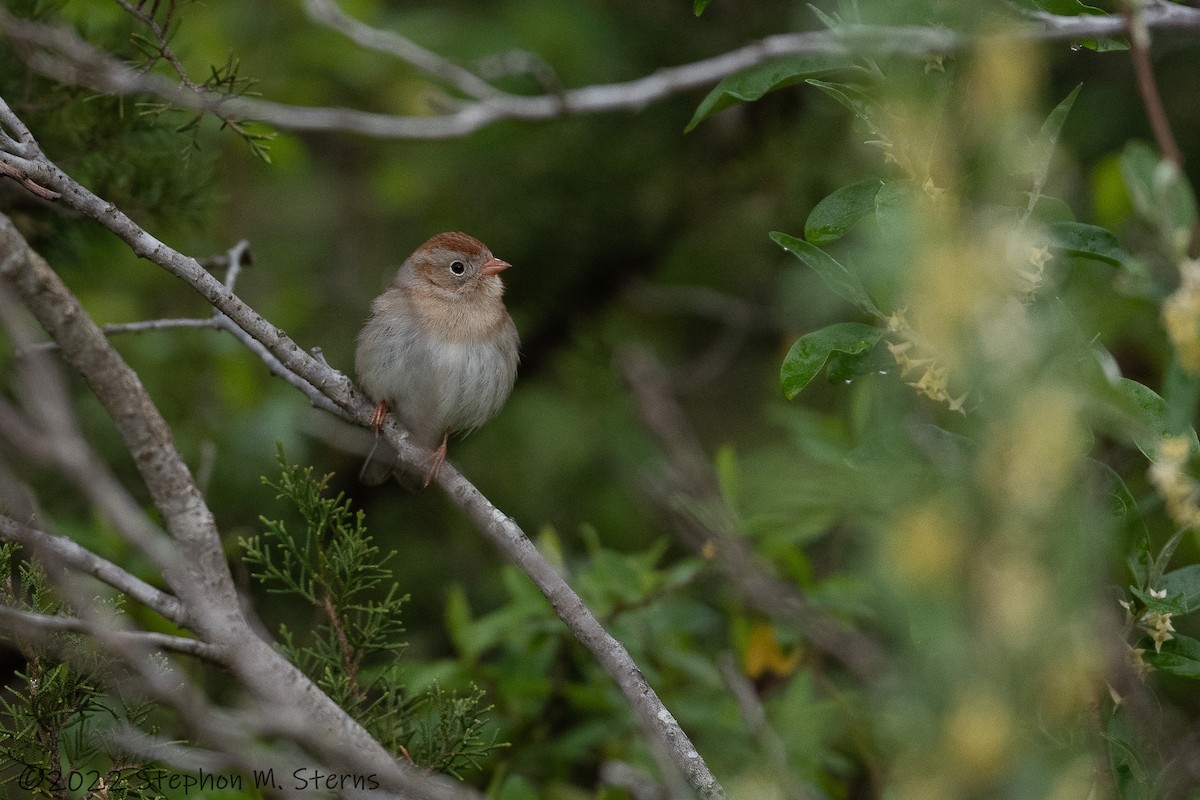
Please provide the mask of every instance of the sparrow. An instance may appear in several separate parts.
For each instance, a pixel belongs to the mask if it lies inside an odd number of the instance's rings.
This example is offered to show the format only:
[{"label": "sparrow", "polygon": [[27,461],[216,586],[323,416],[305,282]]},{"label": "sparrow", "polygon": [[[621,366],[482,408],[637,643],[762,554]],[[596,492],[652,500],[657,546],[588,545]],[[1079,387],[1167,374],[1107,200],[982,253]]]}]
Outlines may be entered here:
[{"label": "sparrow", "polygon": [[[375,404],[372,420],[377,439],[389,409],[396,414],[416,444],[434,452],[423,477],[423,488],[436,478],[446,458],[449,434],[470,431],[484,424],[498,412],[512,391],[517,372],[519,336],[503,301],[504,288],[499,274],[511,265],[497,257],[480,241],[462,232],[439,233],[420,246],[401,265],[391,286],[373,301],[371,314],[357,339],[355,366],[361,387]],[[382,463],[370,470],[371,456],[359,476],[369,484],[381,483],[398,467],[393,463]]]}]

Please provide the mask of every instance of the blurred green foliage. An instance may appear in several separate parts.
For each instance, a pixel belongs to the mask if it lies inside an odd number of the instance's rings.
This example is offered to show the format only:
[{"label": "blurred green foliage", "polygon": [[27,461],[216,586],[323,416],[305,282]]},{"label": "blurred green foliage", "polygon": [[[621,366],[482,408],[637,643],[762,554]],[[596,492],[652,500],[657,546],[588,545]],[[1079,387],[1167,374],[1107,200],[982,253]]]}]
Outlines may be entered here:
[{"label": "blurred green foliage", "polygon": [[[1196,537],[1179,538],[1148,468],[1165,435],[1191,431],[1197,388],[1161,318],[1162,303],[1179,285],[1180,240],[1200,162],[1194,45],[1162,36],[1155,62],[1167,112],[1189,157],[1181,175],[1156,158],[1121,41],[1033,49],[994,44],[972,55],[922,63],[780,61],[639,111],[540,123],[502,122],[462,140],[415,142],[280,132],[265,163],[212,120],[180,133],[189,119],[58,86],[28,73],[14,50],[0,50],[0,91],[63,168],[180,250],[204,257],[248,238],[256,258],[237,291],[268,319],[345,371],[370,302],[412,248],[437,230],[467,229],[510,263],[507,300],[524,341],[519,385],[499,418],[449,449],[452,461],[536,539],[631,653],[734,798],[985,797],[1195,797],[1196,775],[1172,760],[1197,714]],[[519,570],[502,564],[445,498],[358,485],[359,457],[319,413],[226,336],[179,330],[114,339],[170,421],[182,452],[199,474],[241,574],[239,541],[260,533],[276,441],[363,509],[406,602],[406,687],[414,693],[482,688],[503,748],[464,777],[501,798],[623,798],[619,790],[593,788],[610,759],[652,768],[619,694]],[[1009,4],[956,2],[773,4],[679,1],[406,3],[359,0],[344,9],[467,65],[514,48],[543,57],[565,87],[630,79],[786,30],[819,28],[833,16],[986,32]],[[233,57],[264,97],[285,102],[423,114],[439,94],[419,73],[305,20],[294,3],[182,3],[173,49],[195,77]],[[90,225],[52,213],[3,183],[0,208],[14,217],[101,323],[209,313],[205,303]],[[675,535],[680,511],[725,519],[766,565],[826,612],[881,639],[893,671],[880,686],[857,685],[786,625],[766,617]],[[631,341],[647,346],[666,365],[684,412],[719,478],[717,510],[677,489],[616,368],[614,354]],[[13,14],[71,21],[91,41],[135,61],[131,20],[106,0],[8,3]],[[724,652],[752,684],[785,756],[788,780],[734,698],[718,665]],[[1144,684],[1112,686],[1146,717],[1113,705],[1101,676],[1126,655],[1117,596],[1130,604],[1126,637],[1157,670]],[[50,510],[55,528],[128,565],[128,547],[69,501]],[[98,407],[79,391],[83,424],[134,486],[136,477]],[[266,617],[303,632],[314,617],[245,582]],[[1148,613],[1173,614],[1178,630],[1155,651]],[[908,375],[887,346],[927,345]],[[1063,13],[1091,13],[1082,3],[1025,3]],[[33,476],[46,498],[63,494],[54,475]],[[1016,252],[1027,282],[1013,279],[1011,240],[1035,249]],[[512,75],[506,89],[538,91],[530,76]]]}]

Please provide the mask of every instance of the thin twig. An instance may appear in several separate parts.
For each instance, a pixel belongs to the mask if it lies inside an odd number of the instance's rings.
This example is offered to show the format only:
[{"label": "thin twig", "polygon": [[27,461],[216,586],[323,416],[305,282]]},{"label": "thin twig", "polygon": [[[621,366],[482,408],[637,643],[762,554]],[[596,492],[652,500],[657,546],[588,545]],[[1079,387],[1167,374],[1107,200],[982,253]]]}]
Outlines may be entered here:
[{"label": "thin twig", "polygon": [[[0,175],[11,178],[28,191],[40,198],[51,201],[56,200],[60,197],[59,193],[53,191],[39,185],[28,177],[23,171],[16,167],[5,163],[0,163]],[[11,144],[13,140],[6,136],[6,144]]]},{"label": "thin twig", "polygon": [[[140,6],[136,7],[126,0],[115,0],[124,11],[150,29],[155,36],[156,44],[157,58],[165,59],[176,73],[183,85],[195,92],[201,91],[201,87],[192,81],[184,66],[168,45],[168,31],[170,24],[170,17],[174,10],[174,1],[169,3],[166,21],[161,26],[151,14],[145,13]],[[155,62],[151,61],[147,66],[147,70],[153,67]]]},{"label": "thin twig", "polygon": [[[220,323],[209,316],[209,318],[166,318],[125,323],[111,323],[100,327],[105,336],[162,331],[176,329],[221,329]],[[60,348],[52,339],[28,344],[17,350],[15,354],[19,359],[38,352],[51,352]]]},{"label": "thin twig", "polygon": [[[75,633],[96,636],[93,624],[77,617],[41,614],[36,612],[0,605],[0,629],[19,629],[25,635],[51,635],[63,633]],[[224,665],[225,661],[220,650],[202,641],[157,632],[143,631],[126,631],[117,635],[150,650],[168,651],[191,656],[219,665]]]},{"label": "thin twig", "polygon": [[453,86],[469,96],[481,100],[496,98],[504,93],[469,70],[397,33],[373,28],[349,16],[332,0],[304,0],[304,9],[311,19],[342,34],[361,47],[393,56]]},{"label": "thin twig", "polygon": [[[150,29],[154,36],[156,56],[140,71],[144,74],[148,73],[160,59],[167,61],[178,78],[180,85],[196,95],[213,94],[212,90],[205,86],[197,83],[191,78],[186,69],[169,45],[169,31],[171,18],[175,9],[174,0],[168,3],[166,18],[161,25],[154,16],[157,11],[157,2],[149,14],[142,10],[142,2],[135,6],[126,0],[115,0],[124,11]],[[250,136],[243,121],[226,113],[218,104],[204,110],[220,120],[222,124],[244,137]]]},{"label": "thin twig", "polygon": [[1144,0],[1121,0],[1121,9],[1130,44],[1130,53],[1139,93],[1147,113],[1156,142],[1164,158],[1180,169],[1183,164],[1183,157],[1175,138],[1154,78],[1150,52],[1150,30],[1146,20]]},{"label": "thin twig", "polygon": [[345,625],[333,603],[330,595],[327,589],[323,589],[321,598],[323,609],[328,617],[337,638],[342,657],[343,665],[353,698],[360,703],[367,698],[359,683],[358,670],[358,665],[346,634]]},{"label": "thin twig", "polygon": [[120,591],[131,598],[151,608],[165,618],[181,625],[187,624],[183,609],[178,599],[154,587],[110,561],[99,556],[67,537],[54,535],[22,524],[5,515],[0,515],[0,539],[23,544],[48,564],[60,564],[90,575]]},{"label": "thin twig", "polygon": [[[140,72],[86,42],[70,30],[17,18],[0,7],[0,33],[31,46],[25,58],[31,68],[63,83],[84,86],[113,95],[151,94],[176,107],[253,119],[280,129],[318,131],[336,130],[381,138],[440,139],[463,136],[503,119],[538,119],[639,109],[662,99],[712,84],[728,76],[779,57],[795,55],[848,59],[864,53],[922,58],[960,51],[974,45],[977,39],[941,27],[845,25],[831,31],[821,30],[770,36],[713,57],[683,65],[663,68],[630,82],[600,84],[530,96],[494,91],[485,96],[484,80],[434,54],[428,64],[414,50],[392,46],[409,41],[393,33],[375,30],[352,20],[344,25],[377,49],[403,50],[408,62],[423,64],[423,69],[482,99],[456,104],[448,113],[429,116],[390,115],[343,108],[304,107],[211,91],[195,93],[159,74]],[[1118,16],[1061,16],[1037,12],[1016,20],[1006,35],[1020,41],[1049,42],[1121,36],[1125,22]],[[1200,34],[1200,10],[1176,4],[1154,2],[1142,17],[1147,28]],[[331,8],[339,20],[345,16],[327,1],[310,0],[319,11]]]}]

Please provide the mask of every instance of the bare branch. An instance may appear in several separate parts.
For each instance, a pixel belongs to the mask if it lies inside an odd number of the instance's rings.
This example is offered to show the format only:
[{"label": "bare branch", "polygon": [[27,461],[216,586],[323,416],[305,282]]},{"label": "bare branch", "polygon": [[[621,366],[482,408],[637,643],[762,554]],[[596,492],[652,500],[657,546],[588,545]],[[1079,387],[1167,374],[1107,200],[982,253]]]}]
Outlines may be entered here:
[{"label": "bare branch", "polygon": [[[283,129],[301,131],[340,131],[382,138],[433,139],[460,137],[503,119],[545,119],[563,116],[639,109],[670,96],[712,84],[728,76],[781,56],[804,55],[845,59],[864,54],[924,58],[968,49],[977,40],[942,27],[845,25],[836,29],[770,36],[716,56],[680,66],[663,68],[639,79],[526,96],[503,93],[469,71],[393,33],[375,30],[346,16],[328,0],[307,0],[310,15],[368,47],[390,53],[453,85],[475,99],[456,106],[450,113],[431,116],[399,116],[342,108],[304,107],[207,91],[196,93],[157,74],[139,72],[82,40],[73,31],[19,19],[0,8],[0,33],[33,47],[26,61],[33,69],[59,81],[114,95],[151,94],[174,106],[244,119],[252,119]],[[1121,36],[1124,24],[1120,16],[1061,16],[1032,12],[1005,34],[1019,41],[1048,42]],[[1200,34],[1200,9],[1154,0],[1148,3],[1143,16],[1146,28]]]},{"label": "bare branch", "polygon": [[1177,167],[1182,168],[1183,158],[1171,128],[1154,77],[1150,54],[1150,31],[1146,17],[1147,10],[1145,0],[1121,0],[1121,8],[1130,44],[1130,53],[1139,92],[1148,116],[1155,139],[1163,156]]},{"label": "bare branch", "polygon": [[150,585],[111,562],[97,555],[69,538],[55,535],[26,526],[7,516],[0,515],[0,539],[22,544],[49,565],[60,564],[90,575],[154,610],[165,618],[181,625],[185,625],[183,610],[178,599]]},{"label": "bare branch", "polygon": [[310,18],[339,32],[363,48],[393,56],[453,86],[471,97],[482,100],[502,96],[502,92],[470,71],[394,32],[380,30],[366,25],[346,14],[334,0],[304,0],[304,8]]},{"label": "bare branch", "polygon": [[226,253],[223,260],[227,270],[224,283],[229,292],[234,292],[237,279],[240,275],[241,270],[252,262],[248,241],[243,239],[234,244]]},{"label": "bare branch", "polygon": [[[111,336],[124,334],[153,332],[177,329],[222,329],[220,324],[216,319],[210,318],[167,318],[126,323],[112,323],[101,326],[100,330],[106,336]],[[23,358],[34,352],[49,352],[59,349],[56,342],[49,340],[29,344],[16,351],[17,358]]]},{"label": "bare branch", "polygon": [[5,149],[19,156],[30,156],[37,152],[36,144],[30,131],[11,109],[2,97],[0,100],[0,140],[3,144]]},{"label": "bare branch", "polygon": [[[32,180],[20,169],[9,164],[0,164],[0,175],[11,178],[32,194],[43,199],[52,201],[58,199],[60,194],[39,185]],[[13,140],[6,136],[6,144],[12,144]]]},{"label": "bare branch", "polygon": [[[96,636],[96,631],[92,624],[76,617],[48,615],[0,605],[0,628],[21,632],[27,636],[45,636],[63,633],[76,633]],[[219,649],[199,640],[146,631],[125,631],[118,635],[146,649],[167,651],[191,656],[220,665],[225,663]]]},{"label": "bare branch", "polygon": [[[673,716],[646,681],[641,671],[625,649],[603,626],[582,600],[569,586],[555,567],[539,552],[516,522],[497,508],[450,464],[446,463],[436,480],[481,532],[534,582],[578,641],[586,647],[618,686],[633,710],[636,719],[652,749],[661,746],[701,798],[721,798],[725,795],[702,758]],[[386,433],[395,428],[390,418],[384,427]],[[386,440],[396,446],[391,435]],[[663,775],[669,779],[670,769]]]},{"label": "bare branch", "polygon": [[[26,412],[24,416],[6,401],[0,399],[0,438],[34,462],[52,466],[77,486],[87,498],[127,541],[136,547],[161,569],[169,567],[177,558],[177,552],[161,528],[153,523],[142,508],[89,445],[82,433],[72,410],[64,378],[53,361],[44,355],[35,353],[17,361],[18,391]],[[28,348],[33,339],[32,323],[16,312],[7,282],[0,277],[0,287],[7,289],[0,299],[0,321],[19,353]]]}]

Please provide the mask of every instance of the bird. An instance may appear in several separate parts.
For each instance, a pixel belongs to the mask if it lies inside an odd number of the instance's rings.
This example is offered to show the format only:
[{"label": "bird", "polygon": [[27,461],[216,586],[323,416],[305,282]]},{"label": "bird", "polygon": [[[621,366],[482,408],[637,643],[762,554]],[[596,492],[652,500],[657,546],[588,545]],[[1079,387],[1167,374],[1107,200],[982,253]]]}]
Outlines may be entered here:
[{"label": "bird", "polygon": [[[459,231],[436,234],[415,250],[400,266],[391,285],[373,302],[371,313],[357,339],[354,364],[361,388],[375,404],[371,422],[377,438],[390,409],[409,432],[413,442],[434,453],[423,474],[422,489],[436,478],[446,458],[449,435],[476,429],[498,413],[514,387],[519,359],[519,335],[503,301],[504,287],[499,274],[512,266],[494,255],[480,240]],[[372,468],[370,455],[359,476],[368,484],[380,484],[393,473],[406,484],[404,471],[392,460],[382,459]]]}]

